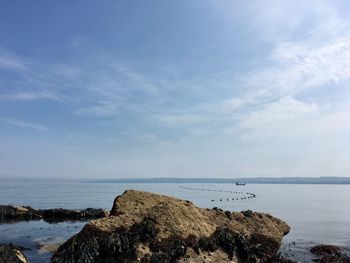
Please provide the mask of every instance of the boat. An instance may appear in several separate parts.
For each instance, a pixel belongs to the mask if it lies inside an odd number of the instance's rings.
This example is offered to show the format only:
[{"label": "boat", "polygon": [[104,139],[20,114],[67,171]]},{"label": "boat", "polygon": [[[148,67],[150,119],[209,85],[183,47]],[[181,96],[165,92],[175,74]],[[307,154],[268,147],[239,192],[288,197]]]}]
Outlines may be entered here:
[{"label": "boat", "polygon": [[242,186],[246,185],[246,183],[242,183],[236,182],[237,187],[238,186]]}]

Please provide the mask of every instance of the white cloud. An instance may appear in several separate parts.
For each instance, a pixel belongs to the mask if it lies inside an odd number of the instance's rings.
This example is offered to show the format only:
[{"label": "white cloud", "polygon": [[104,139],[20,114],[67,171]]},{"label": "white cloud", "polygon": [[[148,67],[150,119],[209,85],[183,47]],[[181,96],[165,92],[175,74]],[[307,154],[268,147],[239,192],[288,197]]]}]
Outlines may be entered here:
[{"label": "white cloud", "polygon": [[21,71],[27,68],[24,62],[18,57],[9,52],[5,51],[4,49],[0,48],[0,70],[17,71]]},{"label": "white cloud", "polygon": [[0,118],[0,122],[11,125],[21,128],[25,128],[32,129],[45,132],[49,130],[48,127],[40,124],[32,123],[24,121],[19,119],[9,118]]},{"label": "white cloud", "polygon": [[0,67],[1,69],[10,70],[21,70],[25,68],[25,66],[20,62],[17,59],[8,57],[0,57]]},{"label": "white cloud", "polygon": [[59,96],[49,91],[19,91],[19,92],[0,94],[0,100],[19,101],[30,101],[46,99],[53,100],[59,100]]},{"label": "white cloud", "polygon": [[[247,89],[246,93],[240,96],[236,96],[232,99],[223,100],[218,108],[222,110],[224,116],[231,115],[233,124],[229,127],[224,129],[225,134],[234,134],[245,140],[263,140],[269,138],[304,138],[326,136],[333,136],[338,133],[350,132],[349,118],[350,119],[348,107],[349,103],[350,62],[350,35],[346,34],[326,41],[315,44],[313,38],[299,42],[278,43],[270,55],[268,63],[246,75],[241,78],[242,87]],[[332,100],[329,96],[323,95],[326,89],[326,94],[336,94],[336,99]]]},{"label": "white cloud", "polygon": [[117,103],[109,101],[102,101],[95,105],[86,106],[81,108],[79,108],[74,112],[78,115],[87,115],[101,117],[111,117],[116,115],[120,113],[120,109],[118,107]]},{"label": "white cloud", "polygon": [[326,107],[321,107],[313,103],[306,104],[291,98],[286,98],[268,105],[258,110],[241,117],[238,127],[234,127],[226,130],[227,133],[236,135],[245,140],[252,141],[270,139],[315,139],[329,141],[340,135],[343,136],[350,132],[350,108],[340,110],[334,109],[329,109]]},{"label": "white cloud", "polygon": [[190,125],[190,126],[194,125],[208,121],[208,116],[200,115],[198,114],[184,113],[182,114],[164,114],[157,117],[156,118],[161,125],[167,125],[171,127],[181,127]]},{"label": "white cloud", "polygon": [[271,63],[273,66],[250,72],[251,76],[246,76],[246,84],[250,91],[250,96],[254,99],[260,99],[267,96],[276,98],[289,95],[294,96],[301,92],[310,89],[318,90],[326,85],[333,84],[335,90],[337,84],[342,81],[346,81],[350,79],[350,35],[341,37],[324,44],[318,47],[310,47],[308,43],[287,43],[279,44],[273,52],[271,56]]},{"label": "white cloud", "polygon": [[276,102],[269,103],[265,105],[260,109],[246,114],[240,118],[240,123],[241,127],[246,128],[255,128],[264,125],[268,125],[273,124],[277,122],[286,121],[296,119],[301,117],[304,118],[308,116],[315,115],[318,111],[318,107],[315,103],[309,104],[304,103],[295,99],[291,97],[285,97]]},{"label": "white cloud", "polygon": [[219,109],[220,110],[224,113],[230,113],[248,105],[248,104],[252,102],[253,101],[247,100],[248,99],[241,97],[243,98],[234,98],[222,101],[220,106]]},{"label": "white cloud", "polygon": [[[317,166],[318,161],[327,165],[333,160],[336,167],[342,167],[341,171],[348,172],[348,135],[350,131],[349,89],[350,65],[350,46],[349,23],[341,18],[330,1],[312,0],[303,2],[268,0],[251,3],[227,0],[229,1],[209,1],[216,9],[210,9],[210,14],[216,19],[196,21],[196,28],[188,24],[188,29],[203,30],[205,34],[188,34],[183,50],[166,45],[152,36],[144,44],[131,46],[138,52],[119,50],[117,46],[110,49],[98,50],[99,45],[87,48],[88,42],[77,40],[74,55],[64,46],[60,47],[59,56],[47,56],[53,50],[48,47],[42,55],[26,59],[0,50],[0,68],[12,72],[0,80],[0,100],[31,101],[48,99],[61,104],[50,108],[59,119],[67,118],[67,123],[59,128],[62,134],[74,134],[67,139],[70,145],[86,146],[81,149],[94,148],[78,153],[62,147],[66,141],[57,134],[53,142],[42,141],[42,145],[52,144],[53,158],[43,149],[38,156],[32,152],[37,149],[39,138],[17,138],[17,144],[27,149],[24,160],[31,163],[32,171],[39,171],[43,157],[50,164],[44,173],[62,174],[76,172],[76,162],[87,164],[84,169],[79,167],[80,176],[108,175],[112,177],[121,174],[125,176],[229,176],[237,175],[293,175],[293,169],[299,175],[318,175],[326,172]],[[17,119],[2,118],[1,124],[42,131],[49,131],[46,126]],[[16,103],[4,103],[16,113],[28,109]],[[46,103],[38,102],[34,110],[27,113],[39,119],[37,108],[45,110]],[[13,165],[18,161],[18,154],[13,154]],[[332,91],[337,95],[332,98],[328,98]],[[4,158],[4,166],[11,168]],[[10,149],[16,143],[8,143]],[[339,108],[339,99],[344,104]],[[313,157],[317,162],[309,162]],[[144,48],[151,52],[145,54]]]}]

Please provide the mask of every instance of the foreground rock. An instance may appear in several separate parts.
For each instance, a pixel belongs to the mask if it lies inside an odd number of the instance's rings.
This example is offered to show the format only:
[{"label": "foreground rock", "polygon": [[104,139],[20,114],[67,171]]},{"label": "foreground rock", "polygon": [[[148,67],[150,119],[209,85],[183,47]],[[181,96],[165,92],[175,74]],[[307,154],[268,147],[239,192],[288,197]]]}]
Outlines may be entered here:
[{"label": "foreground rock", "polygon": [[289,226],[282,221],[267,214],[248,211],[242,212],[231,212],[218,209],[204,209],[196,207],[190,202],[166,196],[131,190],[116,198],[110,216],[102,219],[92,221],[84,226],[82,231],[63,244],[52,257],[52,262],[56,263],[71,262],[141,262],[145,263],[168,262],[257,262],[261,263],[273,261],[279,248],[283,236],[289,232]]},{"label": "foreground rock", "polygon": [[0,204],[0,222],[14,221],[33,220],[43,219],[48,222],[54,222],[70,220],[78,220],[93,219],[102,218],[108,216],[108,212],[102,209],[98,209],[90,208],[83,210],[71,210],[59,208],[57,209],[44,209],[38,210],[33,208],[29,206],[13,206],[9,205],[5,206]]},{"label": "foreground rock", "polygon": [[350,263],[350,257],[342,253],[342,252],[341,248],[333,245],[316,245],[310,249],[310,252],[317,256],[318,256],[318,258],[314,260],[321,263]]},{"label": "foreground rock", "polygon": [[25,256],[18,247],[16,247],[10,244],[11,245],[0,245],[0,263],[26,263],[28,262]]}]

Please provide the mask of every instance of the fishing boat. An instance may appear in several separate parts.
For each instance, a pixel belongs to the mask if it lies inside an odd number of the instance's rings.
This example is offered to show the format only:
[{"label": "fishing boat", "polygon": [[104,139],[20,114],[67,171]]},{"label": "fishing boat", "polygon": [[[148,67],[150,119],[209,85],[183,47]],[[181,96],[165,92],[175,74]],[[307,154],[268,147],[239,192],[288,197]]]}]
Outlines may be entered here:
[{"label": "fishing boat", "polygon": [[246,183],[242,183],[236,182],[237,187],[238,186],[242,186],[246,185]]}]

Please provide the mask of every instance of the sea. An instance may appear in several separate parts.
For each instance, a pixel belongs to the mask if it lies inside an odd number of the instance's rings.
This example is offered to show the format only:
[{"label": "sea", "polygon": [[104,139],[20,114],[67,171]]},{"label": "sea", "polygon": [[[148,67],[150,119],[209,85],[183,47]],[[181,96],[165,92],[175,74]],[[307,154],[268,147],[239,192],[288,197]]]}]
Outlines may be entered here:
[{"label": "sea", "polygon": [[[291,227],[290,233],[284,237],[281,249],[282,254],[300,262],[312,262],[313,257],[308,248],[316,244],[331,244],[343,247],[345,253],[350,253],[350,185],[290,184],[249,184],[245,185],[201,183],[98,183],[76,182],[17,182],[6,181],[0,183],[0,204],[27,205],[37,208],[60,208],[75,209],[96,208],[111,209],[114,198],[128,189],[134,189],[163,194],[191,201],[199,207],[208,208],[218,207],[224,210],[237,211],[250,210],[268,213],[281,219],[288,223]],[[24,248],[24,252],[31,263],[49,262],[52,254],[40,248],[44,245],[59,244],[80,231],[87,222],[71,222],[49,223],[40,220],[11,223],[0,223],[0,243],[11,243]],[[246,193],[254,194],[255,198],[243,198],[251,196]]]}]

